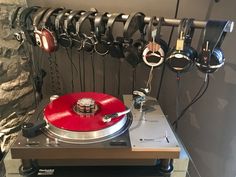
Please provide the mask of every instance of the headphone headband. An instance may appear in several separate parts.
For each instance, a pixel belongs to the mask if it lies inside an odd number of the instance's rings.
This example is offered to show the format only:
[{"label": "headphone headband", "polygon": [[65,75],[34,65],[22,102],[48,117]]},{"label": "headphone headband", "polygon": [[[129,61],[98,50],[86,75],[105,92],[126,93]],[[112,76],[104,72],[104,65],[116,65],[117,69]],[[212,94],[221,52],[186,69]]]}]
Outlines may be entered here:
[{"label": "headphone headband", "polygon": [[31,13],[39,9],[39,7],[37,6],[32,6],[34,7],[25,8],[21,13],[19,19],[20,19],[20,23],[19,23],[21,28],[23,31],[27,30],[27,22],[26,24],[27,20],[27,19]]},{"label": "headphone headband", "polygon": [[152,16],[154,17],[151,17],[146,29],[147,33],[146,31],[147,35],[147,39],[148,41],[152,41],[153,40],[152,35],[153,28],[154,24],[153,26],[154,21],[156,21],[156,16]]},{"label": "headphone headband", "polygon": [[71,25],[72,20],[77,16],[75,15],[79,15],[83,12],[85,11],[82,10],[73,10],[66,19],[64,23],[64,30],[68,33],[69,32],[68,29],[69,29],[69,25]]},{"label": "headphone headband", "polygon": [[64,18],[63,18],[65,14],[71,12],[71,9],[65,9],[60,12],[58,14],[55,19],[55,28],[58,33],[59,31],[61,26],[63,26],[62,20],[63,22]]},{"label": "headphone headband", "polygon": [[157,28],[155,40],[156,42],[160,42],[161,36],[161,28],[164,22],[164,17],[159,17],[158,23],[157,26],[156,30]]},{"label": "headphone headband", "polygon": [[94,20],[94,32],[97,38],[100,39],[101,35],[104,35],[106,30],[106,22],[103,18],[107,16],[108,12],[101,12],[97,13],[97,14]]},{"label": "headphone headband", "polygon": [[45,27],[46,26],[49,19],[53,13],[57,13],[59,11],[63,9],[64,8],[52,8],[50,9],[44,14],[41,24],[42,27]]},{"label": "headphone headband", "polygon": [[130,14],[128,18],[125,23],[124,28],[124,34],[123,32],[124,39],[129,41],[130,39],[137,30],[139,30],[141,34],[144,34],[144,25],[145,27],[144,19],[145,15],[141,12],[136,12],[131,14]]},{"label": "headphone headband", "polygon": [[44,7],[42,8],[40,8],[36,13],[33,19],[33,25],[36,29],[37,28],[44,15],[49,9],[50,8]]},{"label": "headphone headband", "polygon": [[21,8],[24,8],[22,7],[18,6],[12,11],[11,12],[9,16],[9,25],[11,29],[16,27],[16,24],[15,23],[18,15],[18,11],[19,12]]},{"label": "headphone headband", "polygon": [[[76,31],[79,36],[81,37],[84,35],[81,33],[81,29],[86,19],[90,17],[88,16],[93,15],[98,12],[94,11],[88,11],[86,12],[82,15],[81,15],[80,19],[76,22]],[[91,31],[94,31],[94,26],[93,22],[89,19],[90,21],[91,27]]]},{"label": "headphone headband", "polygon": [[114,13],[108,18],[105,34],[105,40],[109,42],[113,42],[114,40],[113,33],[112,35],[113,29],[113,28],[115,21],[123,15],[123,13]]},{"label": "headphone headband", "polygon": [[188,19],[186,19],[184,29],[184,39],[186,46],[191,46],[191,43],[194,32],[193,23],[194,19],[192,18]]},{"label": "headphone headband", "polygon": [[225,36],[226,36],[225,28],[227,27],[228,21],[211,21],[209,20],[206,25],[206,27],[204,31],[204,37],[203,44],[205,45],[207,41],[208,43],[208,48],[211,52],[212,51],[217,47],[219,49],[223,41]]}]

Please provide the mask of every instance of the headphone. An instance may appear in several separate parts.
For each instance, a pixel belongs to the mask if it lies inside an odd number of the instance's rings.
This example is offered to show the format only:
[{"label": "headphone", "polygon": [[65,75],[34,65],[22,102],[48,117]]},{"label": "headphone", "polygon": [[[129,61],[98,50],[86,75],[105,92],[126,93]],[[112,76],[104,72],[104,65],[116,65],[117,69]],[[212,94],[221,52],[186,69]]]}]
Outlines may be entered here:
[{"label": "headphone", "polygon": [[202,48],[198,59],[196,61],[196,65],[199,70],[204,73],[212,73],[216,71],[216,70],[224,65],[225,58],[223,52],[220,48],[226,34],[225,29],[228,23],[227,21],[208,21],[205,28],[204,33],[204,39],[202,44]]},{"label": "headphone", "polygon": [[32,24],[31,20],[29,20],[29,16],[31,19],[31,16],[34,12],[38,10],[40,8],[37,6],[31,6],[33,7],[23,8],[23,10],[20,14],[19,12],[19,25],[21,29],[21,32],[17,33],[15,33],[17,40],[21,42],[25,40],[30,44],[35,46],[36,44],[35,38],[34,35],[34,30],[29,28],[33,25]]},{"label": "headphone", "polygon": [[42,38],[41,40],[42,33],[40,29],[37,28],[39,28],[39,24],[45,14],[49,9],[50,8],[44,7],[42,8],[40,8],[36,13],[33,19],[33,21],[34,33],[37,46],[40,46],[38,47],[43,48],[43,47]]},{"label": "headphone", "polygon": [[[17,8],[13,9],[13,12],[12,10],[9,16],[9,27],[10,29],[14,29],[20,26],[20,16],[23,11],[26,7],[15,7]],[[23,40],[24,32],[22,30],[18,30],[20,31],[14,33],[14,37],[15,37],[17,41],[22,42],[23,42]]]},{"label": "headphone", "polygon": [[82,13],[86,11],[82,10],[77,10],[79,11],[75,10],[77,11],[72,11],[67,18],[64,23],[64,29],[68,38],[70,38],[71,42],[71,45],[68,47],[75,47],[78,49],[76,50],[81,50],[83,45],[82,41],[78,35],[77,36],[77,32],[76,30],[74,21],[76,21],[80,18],[81,14]]},{"label": "headphone", "polygon": [[[159,18],[156,29],[156,34],[154,29],[154,31],[153,32],[153,27],[155,22],[157,22],[157,20],[155,16],[150,19],[147,29],[147,34],[149,43],[145,46],[145,47],[142,54],[143,56],[143,61],[149,66],[153,67],[160,66],[164,61],[165,56],[168,51],[168,45],[165,41],[161,39],[161,27],[164,22],[164,18],[162,17]],[[155,35],[152,34],[154,33]]]},{"label": "headphone", "polygon": [[57,34],[58,40],[58,42],[61,46],[66,47],[70,46],[72,42],[70,36],[69,38],[65,32],[64,31],[64,27],[63,29],[65,17],[66,14],[71,12],[71,9],[65,9],[58,13],[58,14],[55,19],[55,29]]},{"label": "headphone", "polygon": [[108,19],[104,36],[101,36],[101,41],[104,45],[108,47],[109,53],[112,57],[117,58],[122,58],[124,57],[122,45],[122,37],[116,37],[116,39],[114,38],[113,33],[113,28],[116,21],[121,18],[123,14],[121,13],[113,13]]},{"label": "headphone", "polygon": [[19,14],[20,9],[24,8],[19,6],[15,8],[10,12],[9,16],[9,20],[8,18],[9,22],[9,25],[10,29],[16,28],[16,25],[17,17]]},{"label": "headphone", "polygon": [[[145,15],[143,13],[139,12],[135,12],[135,13],[130,14],[124,26],[124,34],[123,32],[124,41],[123,46],[124,54],[126,61],[134,67],[138,64],[143,61],[142,58],[142,51],[146,43],[145,44],[144,38],[145,34],[144,29],[145,25],[144,20]],[[138,31],[139,31],[141,36],[138,40],[134,41],[132,40],[132,36]]]},{"label": "headphone", "polygon": [[52,24],[50,22],[49,24],[50,17],[54,14],[52,13],[57,13],[63,9],[61,8],[52,8],[47,11],[44,16],[41,23],[42,28],[41,31],[41,36],[40,36],[42,44],[42,47],[45,51],[50,53],[56,51],[57,48],[57,46],[58,48],[56,35],[52,28]]},{"label": "headphone", "polygon": [[[82,46],[85,51],[89,52],[93,52],[94,50],[94,46],[97,42],[97,40],[95,34],[93,33],[94,31],[94,26],[93,19],[92,21],[89,17],[90,15],[94,16],[97,12],[98,11],[88,11],[84,13],[76,23],[76,30],[77,34],[83,42],[82,41]],[[90,23],[90,30],[89,34],[82,32],[82,28],[84,24],[84,22],[88,19]]]},{"label": "headphone", "polygon": [[[81,11],[73,10],[67,10],[69,11],[65,11],[58,15],[56,18],[58,21],[59,29],[61,29],[62,33],[59,34],[59,41],[60,45],[66,48],[71,48],[74,44],[75,46],[75,42],[73,42],[73,40],[71,36],[71,33],[74,33],[74,31],[72,23],[72,19],[77,15],[81,13]],[[70,12],[66,19],[63,18],[64,16],[67,12]],[[79,45],[80,46],[81,46],[80,42]],[[62,22],[63,20],[64,22],[64,23]]]},{"label": "headphone", "polygon": [[198,55],[195,49],[191,47],[191,43],[194,32],[194,28],[192,28],[193,23],[193,19],[187,19],[185,18],[181,20],[178,30],[178,38],[175,46],[170,53],[166,61],[167,64],[171,70],[177,73],[183,73],[189,71],[194,65],[196,59]]},{"label": "headphone", "polygon": [[97,41],[95,44],[94,48],[95,52],[102,56],[107,54],[109,51],[107,43],[102,40],[101,41],[102,36],[104,36],[105,35],[106,27],[107,20],[103,19],[108,16],[106,15],[109,13],[105,12],[98,12],[94,20],[94,33],[96,37]]}]

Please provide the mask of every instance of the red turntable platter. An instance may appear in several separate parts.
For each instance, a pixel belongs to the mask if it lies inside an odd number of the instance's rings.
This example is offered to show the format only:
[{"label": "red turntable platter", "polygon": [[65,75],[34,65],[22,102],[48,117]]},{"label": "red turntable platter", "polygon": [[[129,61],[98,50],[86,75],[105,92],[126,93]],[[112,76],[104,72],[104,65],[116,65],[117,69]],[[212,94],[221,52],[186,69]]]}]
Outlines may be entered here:
[{"label": "red turntable platter", "polygon": [[[113,119],[109,122],[104,122],[103,117],[108,114],[112,114],[118,112],[125,111],[126,109],[124,104],[118,99],[110,95],[101,93],[91,92],[82,92],[78,93],[73,93],[61,96],[50,103],[45,107],[44,112],[44,116],[47,122],[57,128],[70,131],[81,132],[85,132],[96,131],[100,130],[105,129],[118,123],[124,116],[124,115]],[[94,99],[96,106],[97,104],[97,109],[95,113],[91,115],[87,115],[87,116],[79,114],[74,110],[75,104],[76,106],[77,101],[84,98]]]}]

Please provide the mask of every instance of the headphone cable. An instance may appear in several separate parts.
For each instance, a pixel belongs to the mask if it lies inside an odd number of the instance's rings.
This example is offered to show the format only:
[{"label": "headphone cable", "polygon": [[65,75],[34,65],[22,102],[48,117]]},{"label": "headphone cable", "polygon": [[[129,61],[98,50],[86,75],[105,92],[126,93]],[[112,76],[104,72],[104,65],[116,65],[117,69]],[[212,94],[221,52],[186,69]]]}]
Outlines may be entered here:
[{"label": "headphone cable", "polygon": [[74,68],[78,74],[78,71],[72,59],[72,48],[71,50],[71,54],[70,56],[69,52],[67,48],[65,48],[67,53],[68,59],[70,60],[71,64],[71,70],[72,78],[71,82],[72,88],[72,92],[74,92],[74,77],[73,66]]},{"label": "headphone cable", "polygon": [[86,84],[85,79],[86,79],[85,74],[85,61],[84,50],[82,51],[83,65],[83,91],[85,91],[85,82]]},{"label": "headphone cable", "polygon": [[93,92],[95,92],[95,69],[94,58],[94,54],[93,53],[89,54],[91,55],[91,64],[92,68],[93,82]]},{"label": "headphone cable", "polygon": [[117,72],[118,76],[118,98],[120,96],[121,88],[121,83],[120,85],[121,79],[121,62],[119,59],[118,64],[118,74]]},{"label": "headphone cable", "polygon": [[[199,90],[194,97],[190,103],[184,108],[176,119],[172,124],[173,126],[177,126],[175,125],[178,124],[178,121],[181,120],[181,119],[188,109],[202,97],[205,93],[208,88],[209,84],[209,75],[208,72],[205,76],[205,77],[204,81]],[[205,85],[205,89],[204,87]]]},{"label": "headphone cable", "polygon": [[103,58],[103,93],[107,92],[106,91],[106,57],[105,56],[107,55],[104,55]]},{"label": "headphone cable", "polygon": [[77,72],[79,74],[80,86],[80,91],[82,92],[83,87],[82,84],[82,79],[81,66],[81,59],[80,52],[78,52],[79,64],[79,73]]},{"label": "headphone cable", "polygon": [[[180,86],[181,88],[180,83],[180,78],[181,78],[179,73],[177,73],[176,79],[177,83],[177,87],[176,102],[176,117],[178,118],[180,114],[179,113],[179,109],[180,105],[179,107],[180,100],[179,102],[180,98]],[[177,131],[178,127],[178,122],[176,122],[175,127],[175,131]]]},{"label": "headphone cable", "polygon": [[[160,95],[161,88],[163,81],[164,74],[165,68],[165,64],[162,66],[161,75],[161,77],[159,83],[158,92],[157,90],[157,95],[156,99],[158,100]],[[175,13],[174,18],[176,19],[178,15],[179,7],[180,0],[177,0],[175,11]],[[168,42],[168,49],[169,49],[171,42],[174,30],[175,27],[173,26],[171,30],[171,31]],[[165,59],[164,58],[164,63],[165,63]]]}]

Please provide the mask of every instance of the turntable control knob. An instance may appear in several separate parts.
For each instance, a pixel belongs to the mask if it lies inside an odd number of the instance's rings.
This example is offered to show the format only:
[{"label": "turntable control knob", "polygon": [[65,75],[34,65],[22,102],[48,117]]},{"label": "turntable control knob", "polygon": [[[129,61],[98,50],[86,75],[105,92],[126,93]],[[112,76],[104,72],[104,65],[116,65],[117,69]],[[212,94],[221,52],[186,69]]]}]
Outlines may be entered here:
[{"label": "turntable control knob", "polygon": [[90,98],[83,98],[79,100],[78,100],[76,104],[75,111],[79,114],[94,114],[96,112],[97,108],[96,103],[95,105],[95,100],[94,100]]}]

